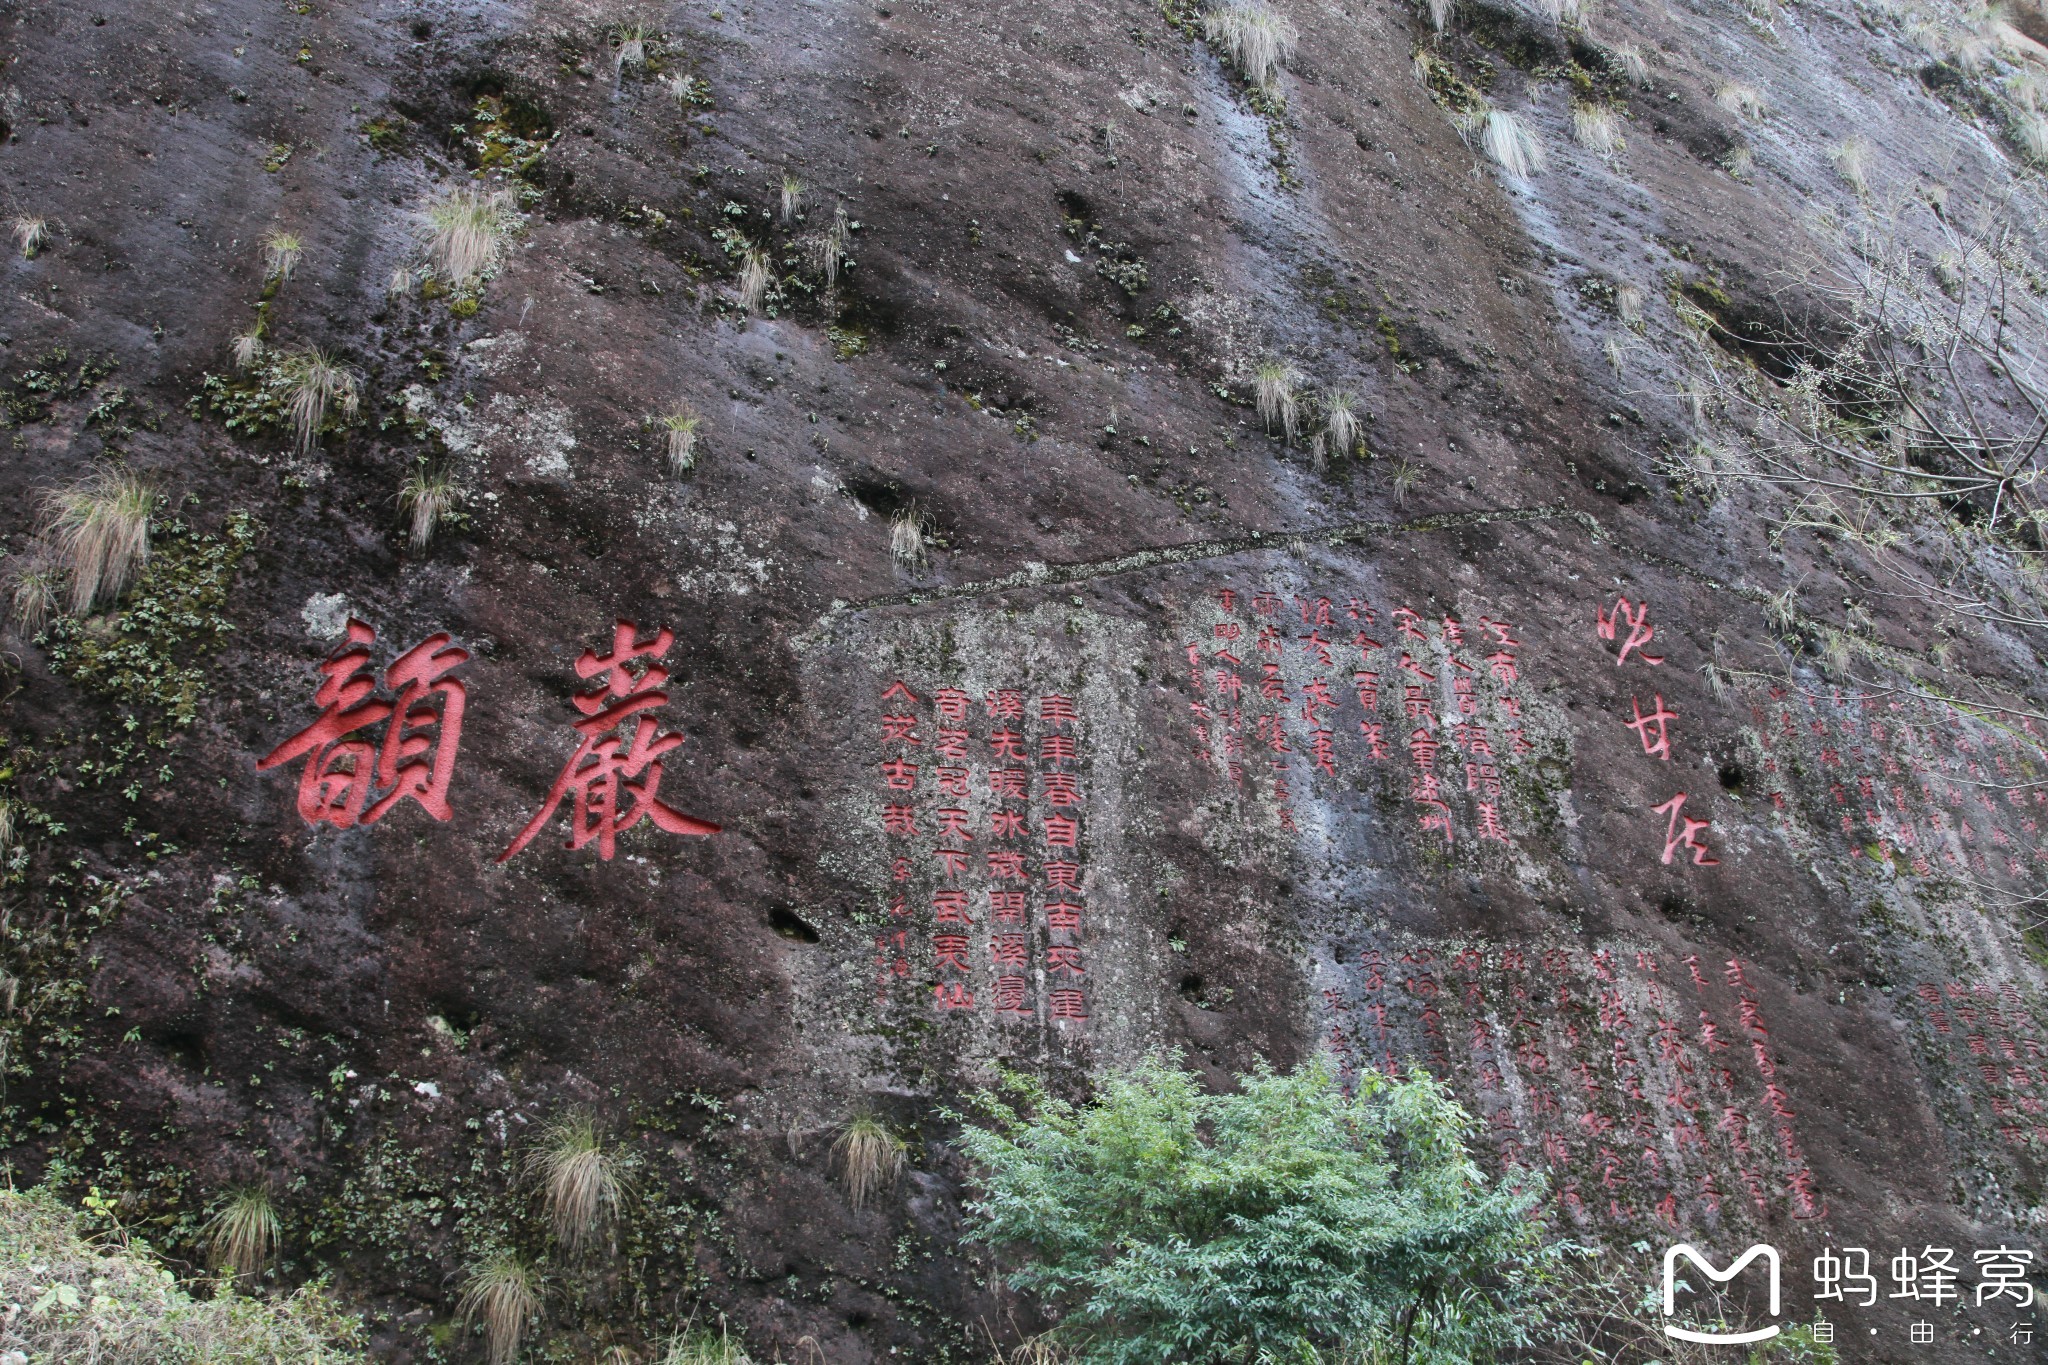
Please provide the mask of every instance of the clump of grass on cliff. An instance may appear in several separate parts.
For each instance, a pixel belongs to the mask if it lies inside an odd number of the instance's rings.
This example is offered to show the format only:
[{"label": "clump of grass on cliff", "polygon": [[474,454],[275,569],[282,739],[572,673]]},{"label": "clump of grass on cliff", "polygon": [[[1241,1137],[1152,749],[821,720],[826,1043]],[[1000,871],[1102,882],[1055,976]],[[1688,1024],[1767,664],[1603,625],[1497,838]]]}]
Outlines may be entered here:
[{"label": "clump of grass on cliff", "polygon": [[193,1297],[143,1244],[119,1236],[93,1240],[79,1227],[77,1215],[52,1192],[39,1190],[0,1192],[0,1301],[21,1306],[0,1316],[0,1352],[20,1352],[31,1361],[96,1362],[100,1365],[166,1365],[171,1362],[226,1361],[322,1362],[327,1365],[364,1361],[362,1325],[333,1304],[317,1286],[262,1300],[240,1295],[231,1284],[219,1285],[208,1299]]},{"label": "clump of grass on cliff", "polygon": [[150,556],[150,522],[157,496],[137,475],[112,465],[101,467],[74,484],[48,492],[44,498],[44,536],[54,547],[68,577],[69,605],[77,614],[89,611],[97,601],[115,599]]},{"label": "clump of grass on cliff", "polygon": [[257,1274],[274,1256],[281,1238],[281,1226],[268,1190],[257,1185],[232,1191],[219,1201],[204,1231],[213,1265],[236,1278]]},{"label": "clump of grass on cliff", "polygon": [[507,1365],[516,1358],[527,1333],[539,1319],[542,1307],[539,1276],[530,1265],[512,1254],[501,1254],[490,1257],[471,1268],[465,1279],[456,1312],[465,1324],[482,1325],[489,1365]]},{"label": "clump of grass on cliff", "polygon": [[1203,33],[1224,55],[1250,85],[1263,89],[1271,84],[1283,63],[1292,55],[1298,36],[1292,22],[1261,0],[1224,0],[1203,15]]},{"label": "clump of grass on cliff", "polygon": [[665,433],[666,454],[671,474],[680,475],[695,467],[698,436],[703,419],[686,404],[679,402],[659,418],[659,423]]},{"label": "clump of grass on cliff", "polygon": [[546,1124],[526,1159],[526,1173],[538,1186],[556,1240],[573,1253],[589,1245],[618,1215],[624,1187],[617,1156],[607,1149],[594,1116],[580,1111],[560,1116]]},{"label": "clump of grass on cliff", "polygon": [[705,1327],[689,1330],[671,1339],[658,1361],[658,1365],[755,1365],[742,1342],[735,1339],[721,1318],[719,1329],[715,1333]]},{"label": "clump of grass on cliff", "polygon": [[399,495],[400,510],[409,518],[408,544],[415,551],[426,548],[441,523],[455,507],[459,492],[452,475],[445,470],[432,468],[422,461],[402,482]]},{"label": "clump of grass on cliff", "polygon": [[429,256],[436,281],[458,291],[473,285],[496,266],[518,221],[515,197],[509,190],[486,191],[469,186],[453,190],[429,207],[426,214]]},{"label": "clump of grass on cliff", "polygon": [[861,1116],[849,1122],[831,1148],[831,1160],[845,1182],[854,1207],[861,1208],[878,1194],[895,1186],[905,1166],[906,1144],[877,1119]]},{"label": "clump of grass on cliff", "polygon": [[1302,378],[1300,372],[1286,362],[1276,359],[1260,363],[1254,374],[1257,412],[1269,432],[1277,425],[1285,440],[1292,441],[1297,433],[1299,422],[1299,395]]},{"label": "clump of grass on cliff", "polygon": [[356,416],[360,401],[360,378],[340,360],[319,348],[307,346],[285,353],[276,364],[277,373],[287,391],[287,411],[294,426],[301,453],[310,454],[330,406],[346,421]]}]

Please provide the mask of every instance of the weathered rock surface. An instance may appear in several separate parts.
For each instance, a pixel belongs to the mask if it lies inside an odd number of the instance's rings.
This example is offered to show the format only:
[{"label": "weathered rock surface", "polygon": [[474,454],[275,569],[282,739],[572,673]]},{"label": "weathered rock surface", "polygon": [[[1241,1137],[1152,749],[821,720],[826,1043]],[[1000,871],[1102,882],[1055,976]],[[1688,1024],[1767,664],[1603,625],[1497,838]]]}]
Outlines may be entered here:
[{"label": "weathered rock surface", "polygon": [[[189,1255],[209,1197],[267,1180],[286,1223],[285,1279],[331,1271],[396,1359],[453,1358],[454,1273],[488,1247],[546,1248],[518,1163],[523,1134],[571,1106],[593,1109],[632,1153],[635,1192],[610,1254],[562,1267],[546,1331],[563,1357],[647,1341],[704,1305],[786,1356],[808,1335],[831,1361],[973,1359],[1035,1321],[957,1241],[968,1174],[946,1148],[951,1106],[1010,1066],[1078,1092],[1098,1069],[1174,1048],[1217,1078],[1331,1048],[1343,1065],[1430,1064],[1480,1118],[1483,1165],[1549,1171],[1551,1219],[1582,1239],[1786,1250],[1788,1318],[1807,1319],[1819,1246],[1955,1247],[1965,1275],[1930,1347],[1907,1344],[1908,1303],[1829,1307],[1879,1360],[2021,1359],[2009,1303],[1972,1304],[1972,1250],[2040,1244],[2045,1111],[2040,609],[1962,613],[1877,562],[1953,566],[1915,523],[1891,549],[1816,529],[1813,493],[1745,478],[1737,375],[1796,383],[1767,344],[1821,357],[1844,336],[1821,279],[1868,222],[1897,222],[1927,254],[2001,202],[2024,232],[2040,219],[1999,83],[2035,69],[2023,44],[1953,60],[1920,28],[1963,23],[1936,7],[1612,3],[1575,28],[1514,8],[1462,7],[1442,39],[1404,5],[1282,0],[1300,42],[1270,93],[1249,91],[1180,3],[1040,4],[47,4],[6,6],[0,171],[13,212],[49,220],[42,249],[4,265],[9,565],[40,565],[38,494],[117,459],[160,490],[154,568],[113,608],[7,639],[4,776],[17,827],[7,890],[10,1168],[125,1194],[129,1222]],[[256,763],[320,717],[315,687],[354,618],[374,674],[438,631],[470,655],[445,821],[405,798],[373,822],[303,818],[297,761]],[[617,840],[566,847],[576,796],[504,860],[577,751],[591,674],[618,621],[671,630],[658,759],[626,746]],[[361,374],[362,408],[304,450],[228,350],[260,317],[270,356],[317,345]],[[520,227],[482,288],[453,294],[426,275],[422,213],[473,177],[519,194]],[[832,1135],[862,1112],[917,1138],[897,1197],[856,1212],[829,1174]],[[1478,91],[1547,149],[1540,174],[1506,177],[1455,125]],[[455,511],[417,548],[397,500],[416,468],[451,476]],[[1298,371],[1300,435],[1270,433],[1253,400],[1264,363]],[[1319,469],[1311,447],[1338,390],[1354,395],[1360,436]],[[1617,110],[1626,144],[1605,157],[1572,139],[1574,102]],[[660,416],[701,415],[694,468],[671,471]],[[750,316],[737,277],[756,247],[774,277]],[[288,280],[265,277],[264,236],[302,239]],[[623,25],[639,23],[648,60],[614,65]],[[454,726],[429,690],[425,745]],[[2026,236],[2012,278],[2048,273]]]}]

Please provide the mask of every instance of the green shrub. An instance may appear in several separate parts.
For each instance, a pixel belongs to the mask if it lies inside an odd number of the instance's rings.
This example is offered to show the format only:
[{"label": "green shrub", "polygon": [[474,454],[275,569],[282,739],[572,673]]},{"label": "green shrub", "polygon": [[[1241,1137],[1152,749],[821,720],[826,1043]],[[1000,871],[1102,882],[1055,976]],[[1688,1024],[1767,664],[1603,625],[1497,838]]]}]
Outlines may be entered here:
[{"label": "green shrub", "polygon": [[1206,1095],[1195,1076],[1156,1060],[1105,1081],[1095,1102],[1083,1108],[1050,1099],[1019,1079],[1011,1083],[1034,1111],[1028,1118],[986,1096],[994,1128],[969,1128],[960,1145],[983,1173],[969,1238],[995,1245],[1017,1259],[1011,1286],[1042,1295],[1064,1318],[1054,1335],[1076,1361],[1095,1364],[1399,1357],[1415,1365],[1466,1365],[1528,1341],[1544,1320],[1542,1289],[1552,1259],[1529,1216],[1537,1196],[1492,1188],[1464,1149],[1471,1121],[1446,1088],[1418,1071],[1405,1080],[1368,1071],[1347,1099],[1320,1058],[1286,1075],[1266,1069],[1241,1077],[1238,1094]]},{"label": "green shrub", "polygon": [[0,1317],[0,1351],[23,1351],[31,1361],[96,1361],[103,1365],[180,1365],[184,1362],[261,1361],[289,1365],[341,1365],[364,1360],[362,1324],[333,1305],[317,1286],[272,1299],[249,1298],[222,1283],[209,1298],[196,1298],[137,1241],[119,1245],[90,1242],[79,1230],[75,1213],[50,1191],[35,1189],[24,1192],[0,1191],[0,1301],[21,1305],[21,1311]]}]

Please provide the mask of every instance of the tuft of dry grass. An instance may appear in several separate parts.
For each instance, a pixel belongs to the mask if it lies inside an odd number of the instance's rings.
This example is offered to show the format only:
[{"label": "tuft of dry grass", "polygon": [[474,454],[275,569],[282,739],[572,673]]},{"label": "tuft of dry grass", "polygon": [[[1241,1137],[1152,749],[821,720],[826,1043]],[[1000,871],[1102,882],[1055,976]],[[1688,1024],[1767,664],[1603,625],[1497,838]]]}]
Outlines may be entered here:
[{"label": "tuft of dry grass", "polygon": [[386,294],[395,298],[407,296],[411,293],[415,280],[414,270],[405,266],[398,266],[393,268],[386,282]]},{"label": "tuft of dry grass", "polygon": [[54,547],[68,579],[71,611],[85,614],[98,600],[114,600],[148,558],[150,522],[156,499],[155,492],[136,475],[115,466],[103,465],[72,485],[50,491],[43,498],[43,535]]},{"label": "tuft of dry grass", "polygon": [[451,474],[445,470],[430,469],[426,462],[420,462],[402,483],[398,498],[401,512],[409,517],[409,547],[416,552],[428,546],[441,520],[455,506],[459,493]]},{"label": "tuft of dry grass", "polygon": [[587,1112],[574,1111],[547,1122],[525,1160],[526,1175],[537,1183],[555,1238],[572,1254],[585,1249],[617,1216],[624,1190],[616,1158],[606,1149],[595,1118]]},{"label": "tuft of dry grass", "polygon": [[1270,85],[1284,62],[1292,56],[1298,35],[1293,23],[1261,0],[1221,0],[1203,15],[1204,36],[1219,48],[1247,83],[1263,89]]},{"label": "tuft of dry grass", "polygon": [[1621,378],[1624,372],[1627,350],[1625,346],[1618,338],[1610,336],[1603,343],[1602,352],[1616,380]]},{"label": "tuft of dry grass", "polygon": [[1732,146],[1717,159],[1717,163],[1729,174],[1738,179],[1744,179],[1753,173],[1755,164],[1754,155],[1750,147],[1745,144],[1738,143]]},{"label": "tuft of dry grass", "polygon": [[819,265],[828,286],[834,285],[845,256],[845,248],[850,236],[850,222],[843,203],[836,205],[832,223],[818,242]]},{"label": "tuft of dry grass", "polygon": [[1875,151],[1867,140],[1859,136],[1852,136],[1831,149],[1829,155],[1838,176],[1860,196],[1869,194],[1868,173]]},{"label": "tuft of dry grass", "polygon": [[320,348],[305,346],[286,353],[275,366],[287,389],[287,410],[297,431],[300,452],[309,454],[318,440],[320,429],[331,406],[346,420],[353,419],[360,406],[360,380],[356,372]]},{"label": "tuft of dry grass", "polygon": [[1767,108],[1763,95],[1755,86],[1736,81],[1726,81],[1717,87],[1713,96],[1714,103],[1725,111],[1745,119],[1754,120],[1763,117]]},{"label": "tuft of dry grass", "polygon": [[516,202],[511,191],[458,187],[429,207],[425,216],[429,232],[429,258],[436,278],[453,288],[465,287],[495,267],[518,221]]},{"label": "tuft of dry grass", "polygon": [[622,78],[624,69],[645,67],[647,59],[647,50],[652,35],[645,24],[631,23],[617,27],[613,36],[613,60],[615,80]]},{"label": "tuft of dry grass", "polygon": [[1495,109],[1485,112],[1480,128],[1480,143],[1484,153],[1510,177],[1525,179],[1543,169],[1545,158],[1542,146],[1534,134],[1518,116],[1508,111]]},{"label": "tuft of dry grass", "polygon": [[1405,507],[1406,498],[1408,494],[1422,479],[1424,472],[1422,467],[1405,460],[1396,460],[1391,472],[1391,485],[1397,505]]},{"label": "tuft of dry grass", "polygon": [[281,1227],[268,1189],[258,1184],[231,1190],[217,1202],[203,1232],[212,1266],[236,1278],[255,1275],[274,1257],[281,1239]]},{"label": "tuft of dry grass", "polygon": [[680,475],[695,467],[698,434],[703,419],[684,404],[679,402],[658,420],[666,433],[666,452],[671,474]]},{"label": "tuft of dry grass", "polygon": [[1277,358],[1260,363],[1254,371],[1256,410],[1269,433],[1277,424],[1285,440],[1292,441],[1297,433],[1300,413],[1299,392],[1303,377],[1293,366]]},{"label": "tuft of dry grass", "polygon": [[1599,105],[1579,103],[1574,104],[1571,111],[1573,134],[1577,142],[1603,156],[1610,156],[1619,151],[1624,144],[1619,117],[1613,110]]},{"label": "tuft of dry grass", "polygon": [[233,337],[230,346],[231,358],[236,369],[242,371],[248,371],[261,359],[265,351],[260,326]]},{"label": "tuft of dry grass", "polygon": [[1644,293],[1639,286],[1629,283],[1621,283],[1615,289],[1614,298],[1617,315],[1626,326],[1637,329],[1644,321],[1643,307]]},{"label": "tuft of dry grass", "polygon": [[33,259],[48,239],[49,231],[47,220],[39,216],[24,215],[13,218],[11,229],[21,256],[25,259]]},{"label": "tuft of dry grass", "polygon": [[854,1207],[861,1208],[878,1193],[893,1188],[901,1176],[906,1161],[906,1144],[878,1120],[868,1116],[859,1116],[849,1122],[831,1148],[830,1161],[845,1181]]},{"label": "tuft of dry grass", "polygon": [[1555,24],[1577,26],[1583,23],[1585,15],[1582,0],[1531,0],[1532,8]]},{"label": "tuft of dry grass", "polygon": [[14,576],[10,602],[10,611],[17,632],[26,639],[40,632],[57,609],[59,574],[45,565],[20,569]]},{"label": "tuft of dry grass", "polygon": [[773,283],[773,276],[768,254],[759,247],[748,247],[743,254],[738,281],[738,303],[742,312],[751,314],[759,309]]},{"label": "tuft of dry grass", "polygon": [[1424,0],[1425,11],[1434,32],[1440,36],[1446,32],[1452,16],[1455,0]]},{"label": "tuft of dry grass", "polygon": [[785,224],[791,223],[800,213],[804,204],[806,187],[802,181],[794,176],[786,174],[782,180],[780,194],[780,219]]},{"label": "tuft of dry grass", "polygon": [[914,569],[924,563],[928,556],[928,547],[922,512],[914,504],[900,510],[890,520],[890,552],[897,560]]},{"label": "tuft of dry grass", "polygon": [[1637,44],[1619,44],[1608,50],[1608,57],[1629,83],[1640,86],[1648,82],[1650,73],[1648,61],[1642,49]]},{"label": "tuft of dry grass", "polygon": [[2015,136],[2026,159],[2037,165],[2048,165],[2048,117],[2039,112],[2030,111],[2023,114],[2016,120],[2014,130]]},{"label": "tuft of dry grass", "polygon": [[1337,390],[1324,395],[1321,400],[1322,426],[1312,440],[1312,459],[1316,468],[1321,469],[1332,455],[1340,459],[1349,456],[1355,449],[1360,432],[1356,400],[1349,391]]},{"label": "tuft of dry grass", "polygon": [[501,1252],[475,1265],[466,1276],[457,1305],[457,1314],[467,1326],[482,1323],[489,1365],[507,1365],[514,1360],[528,1331],[539,1319],[542,1307],[539,1278],[533,1268],[515,1255]]},{"label": "tuft of dry grass", "polygon": [[261,240],[265,255],[265,278],[274,277],[282,284],[289,281],[303,252],[303,244],[299,235],[280,229],[274,229]]}]

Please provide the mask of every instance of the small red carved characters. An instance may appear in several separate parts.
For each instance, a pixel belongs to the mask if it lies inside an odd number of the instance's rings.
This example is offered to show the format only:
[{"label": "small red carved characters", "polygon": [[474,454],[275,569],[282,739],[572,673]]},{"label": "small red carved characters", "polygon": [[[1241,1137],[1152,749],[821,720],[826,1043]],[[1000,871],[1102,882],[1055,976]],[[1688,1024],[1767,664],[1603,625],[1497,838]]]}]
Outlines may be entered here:
[{"label": "small red carved characters", "polygon": [[[415,800],[438,822],[452,818],[448,797],[466,702],[466,685],[449,675],[471,657],[444,632],[430,636],[398,658],[384,673],[384,688],[397,694],[395,702],[379,699],[369,664],[375,629],[352,617],[347,624],[347,641],[319,666],[324,678],[314,698],[324,711],[313,723],[256,763],[260,771],[305,757],[297,801],[299,813],[308,824],[331,823],[340,828],[377,822],[401,800]],[[380,745],[350,735],[376,724],[387,725]]]},{"label": "small red carved characters", "polygon": [[[673,632],[663,627],[647,643],[638,641],[639,625],[620,619],[615,625],[610,653],[601,656],[587,648],[574,666],[580,678],[604,677],[598,691],[572,696],[572,703],[585,717],[573,723],[582,740],[556,780],[540,810],[496,860],[501,863],[521,851],[552,818],[565,796],[574,793],[569,849],[578,849],[596,839],[601,860],[614,855],[616,836],[646,817],[671,834],[704,835],[718,833],[720,826],[678,812],[657,800],[664,755],[683,744],[685,737],[676,731],[657,735],[658,721],[646,712],[667,704],[667,693],[659,690],[670,675],[659,663],[673,643]],[[624,741],[613,731],[633,717],[634,730]],[[641,658],[647,661],[636,677],[626,665]]]}]

